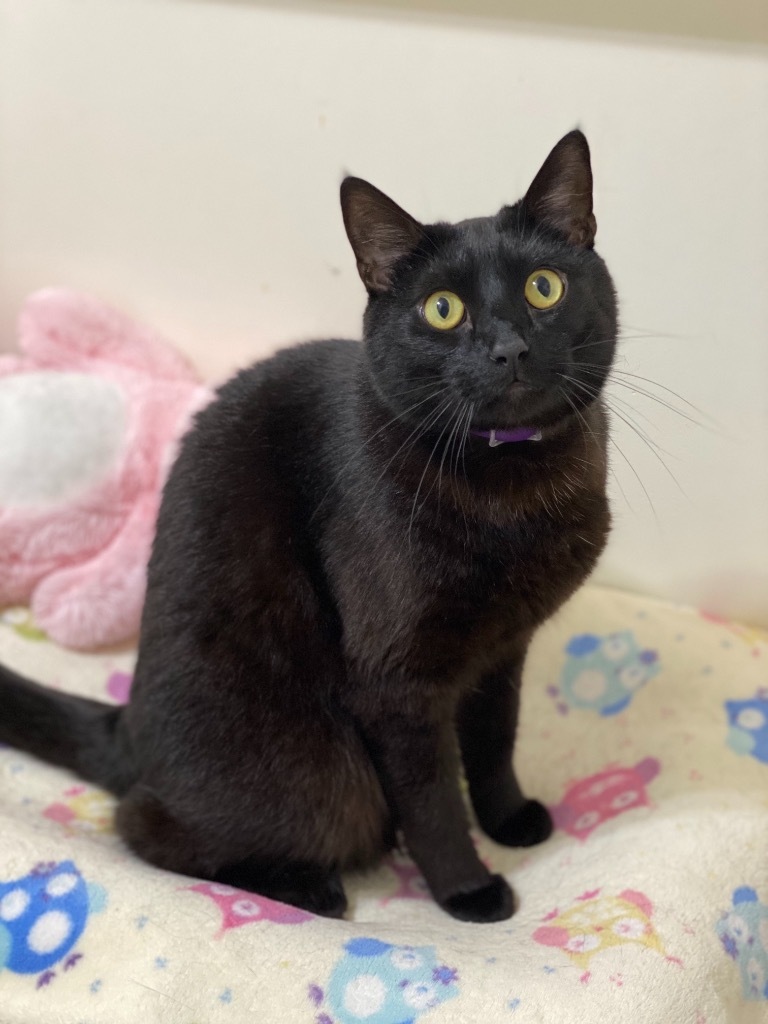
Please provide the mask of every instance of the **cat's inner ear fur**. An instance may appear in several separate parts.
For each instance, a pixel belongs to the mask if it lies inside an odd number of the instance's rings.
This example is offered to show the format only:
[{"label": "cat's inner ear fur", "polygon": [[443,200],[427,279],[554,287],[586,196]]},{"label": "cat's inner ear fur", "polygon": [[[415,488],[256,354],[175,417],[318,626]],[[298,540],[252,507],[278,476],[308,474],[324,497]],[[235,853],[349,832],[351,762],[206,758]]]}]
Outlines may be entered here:
[{"label": "cat's inner ear fur", "polygon": [[364,180],[348,176],[341,184],[341,204],[345,229],[355,255],[360,276],[369,292],[379,293],[387,291],[391,284],[394,267],[400,259],[417,249],[423,238],[423,228],[417,221],[379,190]]},{"label": "cat's inner ear fur", "polygon": [[588,143],[582,131],[574,130],[562,138],[552,150],[529,188],[523,201],[523,207],[533,219],[541,222],[558,231],[573,245],[588,248],[593,247],[596,230],[596,221],[592,211],[592,190],[593,184]]}]

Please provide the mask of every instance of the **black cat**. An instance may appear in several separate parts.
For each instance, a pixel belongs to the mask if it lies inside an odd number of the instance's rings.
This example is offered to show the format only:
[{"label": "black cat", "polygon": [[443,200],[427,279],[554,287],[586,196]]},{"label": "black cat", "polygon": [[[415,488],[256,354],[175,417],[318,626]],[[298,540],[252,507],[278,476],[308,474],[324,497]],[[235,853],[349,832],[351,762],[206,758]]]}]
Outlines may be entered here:
[{"label": "black cat", "polygon": [[511,765],[523,663],[532,633],[583,583],[605,543],[610,523],[606,495],[606,416],[598,395],[612,362],[617,326],[615,294],[606,266],[593,249],[592,181],[587,140],[574,130],[555,146],[523,200],[489,218],[423,226],[362,179],[347,178],[340,189],[344,222],[368,296],[363,342],[325,341],[286,350],[230,379],[188,433],[165,489],[151,563],[134,687],[129,706],[121,709],[47,690],[0,668],[0,739],[119,793],[118,830],[135,853],[161,868],[232,884],[324,914],[339,917],[347,905],[339,871],[375,864],[400,833],[442,908],[463,921],[497,921],[513,914],[513,892],[477,858],[459,788],[460,755],[479,825],[498,843],[514,846],[538,843],[552,831],[547,809],[523,796]]}]

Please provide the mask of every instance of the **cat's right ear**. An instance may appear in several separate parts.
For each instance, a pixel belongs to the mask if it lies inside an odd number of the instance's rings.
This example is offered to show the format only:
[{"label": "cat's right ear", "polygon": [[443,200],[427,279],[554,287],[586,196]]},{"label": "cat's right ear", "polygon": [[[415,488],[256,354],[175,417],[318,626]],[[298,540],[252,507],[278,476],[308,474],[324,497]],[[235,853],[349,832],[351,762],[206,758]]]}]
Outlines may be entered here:
[{"label": "cat's right ear", "polygon": [[423,228],[417,221],[379,190],[362,179],[347,176],[341,184],[340,198],[345,229],[356,258],[358,271],[367,291],[375,293],[387,292],[391,284],[394,267],[400,259],[417,249],[423,237]]},{"label": "cat's right ear", "polygon": [[581,131],[575,129],[562,138],[552,150],[536,176],[523,201],[523,206],[533,217],[564,235],[570,244],[589,249],[594,245],[596,222],[593,212],[593,186],[589,147],[586,139]]}]

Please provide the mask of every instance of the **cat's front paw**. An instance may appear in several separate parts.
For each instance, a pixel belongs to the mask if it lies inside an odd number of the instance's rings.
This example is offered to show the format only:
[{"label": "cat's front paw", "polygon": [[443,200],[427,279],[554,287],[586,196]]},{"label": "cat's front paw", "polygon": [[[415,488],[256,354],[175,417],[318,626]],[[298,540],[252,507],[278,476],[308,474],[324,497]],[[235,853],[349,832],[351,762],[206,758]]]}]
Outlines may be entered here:
[{"label": "cat's front paw", "polygon": [[464,922],[491,923],[509,919],[516,909],[514,895],[506,880],[499,874],[490,875],[489,881],[477,888],[455,894],[441,901],[441,906],[453,917]]},{"label": "cat's front paw", "polygon": [[526,847],[538,844],[549,838],[553,830],[553,823],[549,812],[546,807],[536,800],[528,800],[505,819],[493,831],[488,833],[493,840],[502,845],[513,847]]}]

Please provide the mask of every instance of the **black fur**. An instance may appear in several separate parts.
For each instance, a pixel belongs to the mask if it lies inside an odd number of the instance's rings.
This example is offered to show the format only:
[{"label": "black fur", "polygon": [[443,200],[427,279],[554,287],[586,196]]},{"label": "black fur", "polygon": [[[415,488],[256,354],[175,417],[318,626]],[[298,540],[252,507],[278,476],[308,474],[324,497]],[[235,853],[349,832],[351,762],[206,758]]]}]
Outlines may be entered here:
[{"label": "black fur", "polygon": [[[521,674],[530,636],[588,576],[607,538],[606,420],[598,395],[612,360],[617,327],[614,292],[607,270],[594,250],[590,157],[583,135],[574,131],[556,146],[523,201],[489,218],[423,227],[373,187],[353,178],[341,185],[344,220],[369,294],[363,343],[330,340],[287,350],[229,380],[186,438],[166,486],[154,544],[133,693],[123,711],[50,692],[0,668],[0,739],[75,771],[121,795],[116,824],[136,853],[162,868],[224,881],[338,917],[346,907],[339,871],[374,864],[400,831],[438,903],[461,920],[496,921],[513,913],[513,897],[506,882],[480,863],[457,782],[462,759],[478,824],[499,843],[525,846],[546,839],[552,827],[545,808],[521,794],[512,766]],[[564,299],[551,310],[534,310],[524,299],[525,278],[540,266],[557,270],[568,282]],[[420,305],[437,288],[460,294],[467,319],[452,331],[437,331],[425,321]],[[468,430],[521,426],[542,427],[544,439],[491,447]]]}]

